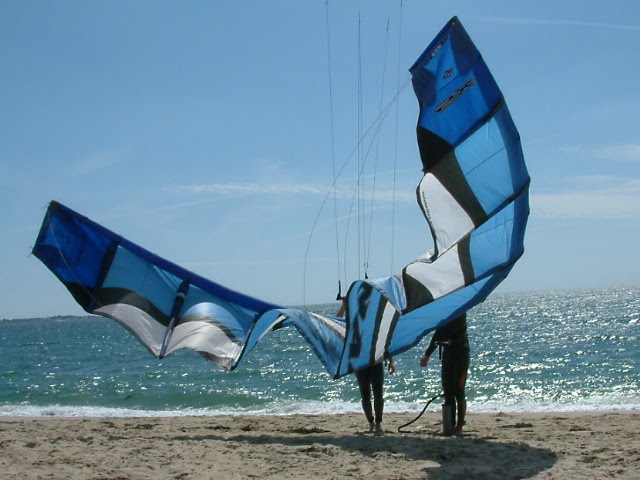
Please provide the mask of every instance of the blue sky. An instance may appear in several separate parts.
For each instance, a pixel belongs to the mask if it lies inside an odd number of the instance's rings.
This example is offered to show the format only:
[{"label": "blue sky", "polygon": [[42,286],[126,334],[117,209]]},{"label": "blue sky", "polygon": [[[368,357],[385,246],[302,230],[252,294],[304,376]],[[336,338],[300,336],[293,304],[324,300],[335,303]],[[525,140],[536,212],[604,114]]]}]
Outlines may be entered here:
[{"label": "blue sky", "polygon": [[[532,180],[530,217],[525,254],[499,290],[512,291],[607,287],[640,283],[636,252],[640,231],[640,93],[640,3],[634,0],[605,3],[598,1],[403,1],[401,23],[399,1],[331,1],[328,20],[325,0],[255,1],[7,2],[0,2],[0,221],[4,228],[0,240],[0,318],[83,313],[64,288],[37,259],[29,255],[48,202],[54,198],[144,247],[213,280],[254,296],[282,304],[323,303],[335,298],[337,278],[348,283],[362,273],[363,252],[368,252],[370,277],[389,275],[432,247],[428,229],[413,197],[421,175],[414,131],[418,110],[407,70],[449,18],[457,14],[479,48],[502,89],[519,131]],[[356,216],[350,220],[344,255],[346,221],[356,178],[358,129],[365,131],[398,91],[397,141],[394,103],[370,151],[362,189],[370,193],[377,163],[373,216],[369,195],[364,195],[360,229]],[[345,167],[337,186],[336,213],[332,196],[319,216],[304,264],[308,238],[333,178],[333,164]],[[394,160],[396,165],[396,197],[392,202]]]}]

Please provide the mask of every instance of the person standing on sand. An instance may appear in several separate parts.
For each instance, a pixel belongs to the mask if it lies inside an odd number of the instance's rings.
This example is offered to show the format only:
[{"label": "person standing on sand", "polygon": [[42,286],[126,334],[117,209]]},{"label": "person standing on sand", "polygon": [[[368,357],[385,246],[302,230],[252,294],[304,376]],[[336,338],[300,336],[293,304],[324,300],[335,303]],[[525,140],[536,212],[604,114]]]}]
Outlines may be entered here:
[{"label": "person standing on sand", "polygon": [[[387,366],[387,370],[389,374],[395,373],[395,364],[391,358],[387,358],[384,362],[380,362],[355,372],[361,396],[361,402],[363,410],[369,424],[369,432],[379,435],[383,435],[383,430],[381,425],[384,405],[383,393],[384,377],[384,370],[383,363]],[[373,391],[373,409],[372,407],[371,394]]]},{"label": "person standing on sand", "polygon": [[[384,362],[380,362],[355,372],[361,396],[361,404],[369,425],[369,432],[378,436],[384,433],[381,425],[384,406],[383,389],[384,391],[384,366],[386,366],[389,374],[395,374],[395,363],[391,357],[385,357]],[[337,315],[339,317],[344,317],[346,312],[346,297],[341,297],[342,303]],[[372,392],[373,394],[373,406],[372,403]]]},{"label": "person standing on sand", "polygon": [[444,395],[444,407],[449,407],[454,435],[461,435],[465,423],[466,409],[465,386],[470,360],[470,349],[467,332],[466,313],[459,317],[436,330],[433,335],[431,341],[424,354],[420,359],[420,367],[426,367],[434,350],[438,345],[442,366],[441,378]]}]

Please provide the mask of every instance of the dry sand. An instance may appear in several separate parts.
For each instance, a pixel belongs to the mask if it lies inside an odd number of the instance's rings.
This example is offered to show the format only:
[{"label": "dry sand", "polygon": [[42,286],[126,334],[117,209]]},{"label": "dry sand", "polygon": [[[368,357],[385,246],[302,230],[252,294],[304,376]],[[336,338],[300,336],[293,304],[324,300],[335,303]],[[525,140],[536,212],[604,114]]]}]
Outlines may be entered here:
[{"label": "dry sand", "polygon": [[379,438],[364,432],[364,415],[225,416],[144,418],[76,418],[0,417],[0,479],[54,478],[59,479],[232,479],[248,478],[273,479],[341,479],[345,478],[396,479],[552,478],[557,479],[602,478],[640,478],[640,425],[638,412],[609,412],[601,413],[469,414],[465,435],[461,437],[439,436],[440,420],[438,413],[428,413],[407,429],[410,433],[398,433],[396,428],[416,416],[409,414],[388,414],[385,418],[385,434]]}]

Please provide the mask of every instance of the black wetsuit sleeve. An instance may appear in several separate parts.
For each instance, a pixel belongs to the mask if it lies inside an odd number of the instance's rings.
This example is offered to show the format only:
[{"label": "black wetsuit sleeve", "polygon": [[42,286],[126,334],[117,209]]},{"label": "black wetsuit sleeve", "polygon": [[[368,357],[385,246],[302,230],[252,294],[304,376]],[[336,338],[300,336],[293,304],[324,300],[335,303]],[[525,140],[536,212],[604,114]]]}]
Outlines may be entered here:
[{"label": "black wetsuit sleeve", "polygon": [[441,338],[441,329],[436,329],[427,348],[425,352],[425,356],[431,356],[431,355],[434,351],[436,349],[437,343]]},{"label": "black wetsuit sleeve", "polygon": [[430,356],[437,346],[438,342],[449,340],[457,337],[466,334],[466,314],[464,314],[436,330],[433,335],[430,343],[425,352],[425,356]]}]

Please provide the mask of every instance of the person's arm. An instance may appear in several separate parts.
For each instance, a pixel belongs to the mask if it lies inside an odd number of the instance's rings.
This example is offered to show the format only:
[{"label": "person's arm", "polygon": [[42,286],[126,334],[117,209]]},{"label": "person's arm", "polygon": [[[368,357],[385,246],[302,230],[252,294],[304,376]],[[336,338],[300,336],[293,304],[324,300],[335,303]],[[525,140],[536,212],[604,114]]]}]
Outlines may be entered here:
[{"label": "person's arm", "polygon": [[437,341],[439,340],[440,336],[440,329],[437,329],[434,333],[428,346],[425,352],[420,359],[420,367],[426,367],[429,361],[431,355],[435,349],[437,345]]},{"label": "person's arm", "polygon": [[427,355],[425,352],[422,357],[420,359],[419,363],[422,368],[426,367],[429,361],[430,357],[430,355]]},{"label": "person's arm", "polygon": [[389,356],[386,358],[387,370],[389,374],[394,374],[396,370],[395,362],[394,361],[392,357]]}]

